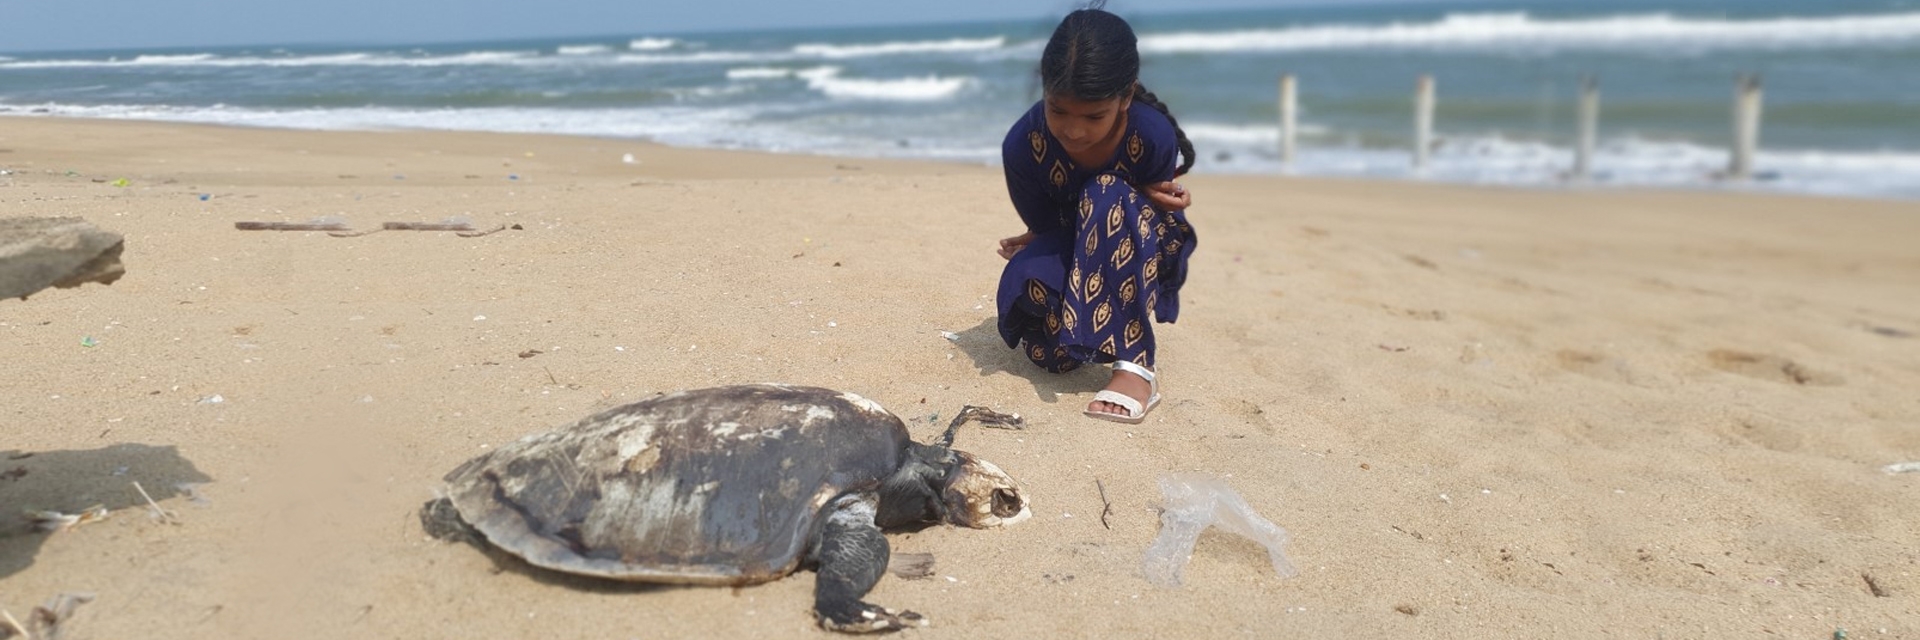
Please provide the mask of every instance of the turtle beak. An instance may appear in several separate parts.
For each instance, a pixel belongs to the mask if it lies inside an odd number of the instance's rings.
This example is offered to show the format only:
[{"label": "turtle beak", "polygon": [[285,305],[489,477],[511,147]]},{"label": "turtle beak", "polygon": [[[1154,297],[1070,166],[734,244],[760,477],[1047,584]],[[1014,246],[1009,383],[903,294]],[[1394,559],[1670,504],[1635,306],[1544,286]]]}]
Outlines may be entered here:
[{"label": "turtle beak", "polygon": [[1019,484],[995,465],[962,451],[951,451],[957,461],[946,476],[942,498],[947,507],[948,518],[951,524],[981,529],[1000,527],[1020,522],[1031,516],[1030,506],[1026,496]]}]

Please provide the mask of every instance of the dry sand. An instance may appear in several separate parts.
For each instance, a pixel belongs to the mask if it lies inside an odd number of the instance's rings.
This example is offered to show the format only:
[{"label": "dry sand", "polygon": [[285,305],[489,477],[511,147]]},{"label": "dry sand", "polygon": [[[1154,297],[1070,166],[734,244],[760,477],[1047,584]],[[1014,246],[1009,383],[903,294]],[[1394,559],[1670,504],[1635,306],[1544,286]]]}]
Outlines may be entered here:
[{"label": "dry sand", "polygon": [[[1200,242],[1180,324],[1160,326],[1165,403],[1140,427],[1095,422],[1078,415],[1103,373],[1038,374],[992,332],[995,240],[1019,230],[992,167],[700,151],[585,138],[431,133],[319,133],[6,117],[0,140],[0,216],[79,216],[126,237],[123,280],[0,302],[0,604],[17,616],[58,592],[94,593],[65,627],[69,638],[821,637],[810,617],[811,574],[744,589],[634,587],[552,575],[424,536],[413,513],[445,471],[490,447],[667,389],[778,380],[842,388],[881,401],[926,439],[963,403],[1026,414],[1026,432],[965,430],[958,443],[1025,481],[1038,517],[1003,532],[937,528],[892,538],[895,550],[938,555],[933,579],[883,579],[870,600],[926,613],[934,624],[913,637],[1814,638],[1920,637],[1920,474],[1883,474],[1881,467],[1920,455],[1920,204],[1714,193],[1502,189],[1258,177],[1191,177]],[[1290,534],[1298,578],[1276,579],[1255,543],[1213,532],[1202,537],[1180,589],[1150,587],[1139,564],[1159,525],[1157,477],[1180,469],[1218,474]],[[335,215],[356,228],[465,215],[476,227],[521,226],[482,238],[402,230],[344,239],[317,232],[235,231],[235,221],[301,221]],[[22,507],[77,512],[99,503],[112,517],[53,534],[23,533]],[[154,520],[134,481],[177,517]]]}]

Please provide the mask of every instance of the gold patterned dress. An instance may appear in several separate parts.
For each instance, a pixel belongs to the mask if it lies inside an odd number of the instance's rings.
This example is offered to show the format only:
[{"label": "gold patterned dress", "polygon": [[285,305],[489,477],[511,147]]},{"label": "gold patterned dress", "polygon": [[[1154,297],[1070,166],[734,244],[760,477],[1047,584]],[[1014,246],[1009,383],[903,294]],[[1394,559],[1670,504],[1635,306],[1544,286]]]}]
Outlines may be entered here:
[{"label": "gold patterned dress", "polygon": [[1007,263],[998,290],[999,331],[1009,347],[1020,348],[1032,362],[1050,372],[1068,372],[1084,362],[1109,363],[1119,359],[1154,367],[1153,321],[1173,323],[1179,314],[1178,292],[1186,277],[1188,260],[1195,246],[1195,236],[1182,211],[1158,211],[1137,186],[1173,179],[1178,160],[1174,128],[1158,110],[1135,100],[1128,112],[1128,127],[1113,158],[1101,166],[1079,166],[1046,128],[1043,103],[1037,104],[1011,128],[1003,145],[1003,162],[1010,198],[1035,239]]}]

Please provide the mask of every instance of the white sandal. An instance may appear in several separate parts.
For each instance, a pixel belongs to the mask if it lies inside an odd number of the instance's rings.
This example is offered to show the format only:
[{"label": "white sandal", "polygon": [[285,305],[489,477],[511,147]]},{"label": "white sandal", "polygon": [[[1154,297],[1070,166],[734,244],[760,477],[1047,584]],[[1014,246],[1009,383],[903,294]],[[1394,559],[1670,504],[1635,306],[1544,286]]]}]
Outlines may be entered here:
[{"label": "white sandal", "polygon": [[1120,406],[1127,411],[1123,415],[1089,409],[1082,412],[1086,416],[1099,419],[1128,424],[1139,424],[1161,401],[1154,372],[1146,368],[1128,361],[1116,360],[1112,365],[1115,370],[1128,372],[1144,378],[1150,385],[1150,395],[1144,407],[1135,399],[1119,392],[1103,389],[1094,395],[1093,402],[1105,402]]}]

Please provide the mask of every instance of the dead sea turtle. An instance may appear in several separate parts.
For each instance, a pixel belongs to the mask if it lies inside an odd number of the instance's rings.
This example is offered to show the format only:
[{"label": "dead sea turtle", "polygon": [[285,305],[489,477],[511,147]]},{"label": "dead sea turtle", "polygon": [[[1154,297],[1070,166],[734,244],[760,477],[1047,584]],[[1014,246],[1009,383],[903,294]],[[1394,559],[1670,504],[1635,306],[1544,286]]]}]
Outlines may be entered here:
[{"label": "dead sea turtle", "polygon": [[825,389],[777,385],[744,385],[678,392],[611,409],[552,432],[533,435],[466,462],[445,476],[444,497],[427,503],[420,513],[424,526],[439,538],[481,540],[545,569],[619,580],[706,585],[743,585],[774,580],[805,566],[816,569],[815,613],[822,627],[837,631],[874,632],[926,624],[920,614],[883,608],[861,601],[887,568],[891,552],[882,530],[912,529],[942,522],[976,528],[995,528],[1025,520],[1031,513],[1019,485],[994,465],[949,447],[958,427],[971,418],[992,426],[1019,428],[1020,418],[967,406],[934,445],[913,442],[901,420],[862,396]]}]

